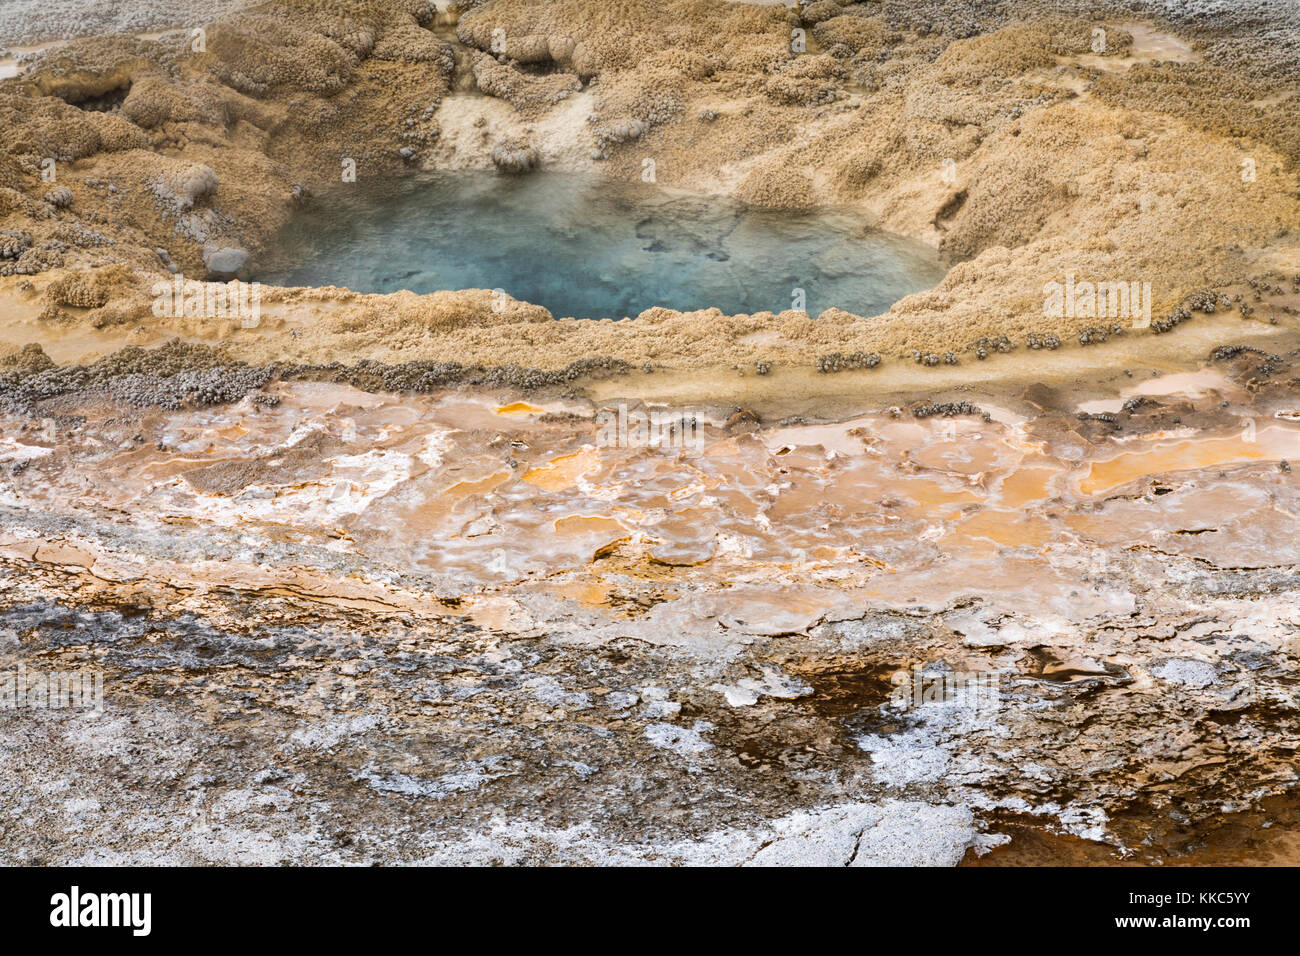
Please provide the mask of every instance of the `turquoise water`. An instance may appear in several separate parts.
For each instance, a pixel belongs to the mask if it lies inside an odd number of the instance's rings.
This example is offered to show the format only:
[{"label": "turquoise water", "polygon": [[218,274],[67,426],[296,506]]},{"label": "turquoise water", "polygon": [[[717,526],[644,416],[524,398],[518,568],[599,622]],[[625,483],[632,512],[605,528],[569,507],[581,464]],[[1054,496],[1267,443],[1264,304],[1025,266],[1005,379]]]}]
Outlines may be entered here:
[{"label": "turquoise water", "polygon": [[361,292],[428,291],[471,288],[503,289],[514,298],[544,306],[557,317],[624,318],[656,305],[684,311],[715,306],[729,314],[798,308],[795,289],[804,290],[804,311],[814,316],[833,306],[868,317],[884,311],[901,297],[936,285],[945,272],[933,250],[914,241],[869,229],[861,212],[839,209],[794,213],[755,209],[724,200],[672,193],[650,185],[613,183],[586,176],[541,172],[516,177],[480,172],[421,174],[378,195],[354,186],[315,200],[288,224],[273,247],[285,265],[257,277],[263,281],[289,285],[338,285]]}]

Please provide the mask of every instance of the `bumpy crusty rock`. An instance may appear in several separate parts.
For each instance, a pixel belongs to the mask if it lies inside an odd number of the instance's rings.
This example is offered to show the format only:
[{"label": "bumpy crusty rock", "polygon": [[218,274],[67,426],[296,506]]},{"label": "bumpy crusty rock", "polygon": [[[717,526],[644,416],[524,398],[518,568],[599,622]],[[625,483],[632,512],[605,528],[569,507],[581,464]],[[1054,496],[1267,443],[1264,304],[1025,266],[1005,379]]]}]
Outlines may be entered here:
[{"label": "bumpy crusty rock", "polygon": [[803,172],[778,162],[759,167],[747,176],[737,189],[737,196],[744,201],[769,208],[782,209],[805,209],[816,205],[811,179]]},{"label": "bumpy crusty rock", "polygon": [[489,51],[494,55],[527,64],[543,64],[552,62],[567,64],[571,62],[575,46],[573,40],[564,33],[521,32],[483,25],[467,17],[459,23],[457,31],[459,39],[463,42]]},{"label": "bumpy crusty rock", "polygon": [[843,13],[843,5],[835,0],[817,0],[802,7],[800,14],[803,24],[814,25],[838,17]]},{"label": "bumpy crusty rock", "polygon": [[[533,62],[553,61],[585,78],[605,73],[631,70],[648,55],[666,47],[692,54],[735,58],[750,53],[745,47],[762,46],[765,58],[778,58],[788,42],[788,34],[767,32],[778,22],[784,27],[783,11],[744,4],[721,4],[679,0],[666,4],[641,0],[615,6],[575,0],[548,2],[518,0],[509,4],[483,4],[467,12],[456,28],[461,41],[485,51],[492,49],[494,39],[505,38],[505,56],[516,59],[535,58]],[[675,32],[670,36],[663,29],[669,23]]]},{"label": "bumpy crusty rock", "polygon": [[455,70],[455,53],[451,46],[417,24],[408,22],[400,24],[385,31],[375,44],[371,55],[380,60],[411,63],[428,64],[447,74]]},{"label": "bumpy crusty rock", "polygon": [[74,200],[74,196],[71,190],[65,186],[59,186],[45,194],[44,201],[59,209],[65,209],[71,206]]},{"label": "bumpy crusty rock", "polygon": [[360,22],[350,23],[346,17],[335,21],[335,35],[325,36],[283,17],[258,14],[238,14],[213,25],[208,31],[208,49],[216,58],[218,77],[235,89],[250,95],[264,96],[284,87],[320,94],[338,93],[346,84],[362,53],[368,54],[374,46],[374,32]]},{"label": "bumpy crusty rock", "polygon": [[833,352],[818,357],[816,364],[817,371],[823,373],[834,373],[846,370],[873,368],[881,364],[882,356],[877,352],[856,351],[847,355],[839,352]]},{"label": "bumpy crusty rock", "polygon": [[[904,300],[886,315],[803,331],[772,359],[806,367],[832,349],[942,355],[976,338],[1050,333],[1071,342],[1094,321],[1043,319],[1040,288],[1068,270],[1090,279],[1164,277],[1155,290],[1157,315],[1175,315],[1182,294],[1246,266],[1252,250],[1275,246],[1279,224],[1295,221],[1296,111],[1257,104],[1286,103],[1288,66],[1270,45],[1272,32],[1226,12],[1216,35],[1175,15],[1179,39],[1206,41],[1181,62],[1123,62],[1124,31],[1108,30],[1108,56],[1088,53],[1091,21],[1027,0],[979,10],[969,3],[845,4],[810,31],[833,55],[794,54],[789,30],[802,24],[784,8],[694,0],[630,0],[613,6],[585,0],[501,0],[472,6],[457,28],[504,76],[524,84],[491,106],[501,133],[432,144],[429,133],[455,125],[469,98],[444,99],[450,85],[431,44],[424,0],[274,0],[208,31],[208,54],[194,55],[178,42],[115,38],[79,41],[37,59],[21,79],[0,84],[0,211],[5,229],[28,232],[32,246],[0,264],[3,273],[113,260],[158,270],[162,247],[180,272],[200,273],[205,242],[259,251],[285,220],[296,184],[323,195],[350,158],[364,182],[416,161],[482,167],[499,141],[521,135],[558,168],[586,164],[594,144],[610,177],[634,179],[645,156],[655,156],[661,184],[725,192],[776,208],[859,202],[880,213],[882,227],[941,243],[959,262],[938,288]],[[683,364],[754,361],[738,317],[677,315],[652,327],[656,340],[597,327],[509,342],[520,365],[562,365],[566,343],[581,337],[584,351],[643,360],[668,348]],[[175,162],[194,163],[216,172],[221,187],[178,214],[147,187]],[[392,341],[323,326],[330,334],[267,338],[268,348],[357,349],[388,357]],[[468,324],[399,341],[446,355],[493,347]],[[77,196],[76,218],[52,213],[39,165],[48,158]],[[551,83],[573,88],[576,73],[598,119],[575,134],[570,98],[548,104]],[[1254,189],[1241,188],[1242,142],[1229,129],[1247,134],[1261,176]],[[339,305],[349,316],[387,303],[359,299]],[[505,51],[490,55],[498,29]]]},{"label": "bumpy crusty rock", "polygon": [[[16,275],[34,275],[61,267],[65,261],[64,255],[59,249],[52,246],[43,245],[25,250],[12,265],[12,272]],[[5,271],[5,267],[0,267],[0,272]]]},{"label": "bumpy crusty rock", "polygon": [[833,56],[823,54],[816,56],[803,56],[795,59],[767,82],[767,94],[773,100],[784,105],[797,105],[810,106],[833,102],[837,98],[839,83],[844,77],[843,67]]},{"label": "bumpy crusty rock", "polygon": [[198,202],[212,195],[218,187],[219,179],[215,171],[205,165],[175,160],[158,163],[163,167],[147,179],[146,185],[152,192],[160,207],[170,212],[182,212],[190,209]]},{"label": "bumpy crusty rock", "polygon": [[17,259],[32,243],[32,238],[30,234],[19,230],[0,230],[0,259]]},{"label": "bumpy crusty rock", "polygon": [[887,31],[882,19],[857,16],[837,16],[817,23],[812,31],[814,38],[824,47],[844,46],[853,55],[874,58],[883,47]]},{"label": "bumpy crusty rock", "polygon": [[57,280],[47,287],[46,296],[53,302],[59,305],[90,309],[104,305],[108,300],[108,292],[99,285],[96,276],[92,273],[76,272]]},{"label": "bumpy crusty rock", "polygon": [[596,126],[593,134],[598,147],[603,153],[618,144],[637,140],[644,136],[649,130],[648,124],[641,120],[633,119],[625,122]]},{"label": "bumpy crusty rock", "polygon": [[552,314],[544,307],[516,300],[506,295],[500,295],[490,290],[462,290],[441,292],[420,296],[407,293],[398,295],[396,310],[392,315],[380,314],[371,316],[369,320],[385,325],[408,326],[447,329],[519,324],[548,325],[553,322]]},{"label": "bumpy crusty rock", "polygon": [[[15,189],[8,187],[0,187],[0,215],[5,215],[17,211],[30,218],[35,219],[40,215],[34,200]],[[19,174],[15,172],[14,176],[15,180]]]},{"label": "bumpy crusty rock", "polygon": [[539,162],[539,156],[537,150],[526,143],[516,140],[510,140],[496,145],[492,152],[492,161],[498,169],[504,172],[515,174],[529,172],[536,168]]},{"label": "bumpy crusty rock", "polygon": [[167,123],[184,122],[201,122],[213,125],[224,125],[227,117],[222,109],[224,103],[219,88],[199,88],[192,93],[175,85],[174,81],[159,75],[144,75],[135,80],[121,107],[122,117],[145,129],[154,129]]},{"label": "bumpy crusty rock", "polygon": [[[175,340],[153,351],[130,345],[89,365],[44,366],[38,357],[29,356],[10,370],[0,369],[0,407],[29,412],[37,401],[70,394],[100,392],[137,407],[155,407],[174,410],[190,405],[217,405],[235,402],[269,382],[274,370],[267,368],[252,368],[225,360],[218,352],[203,346],[191,345]],[[100,316],[106,324],[114,324],[107,316]]]},{"label": "bumpy crusty rock", "polygon": [[54,97],[30,98],[0,91],[0,148],[13,155],[25,154],[65,161],[80,159],[100,151],[103,145],[94,120],[88,115]]},{"label": "bumpy crusty rock", "polygon": [[577,77],[569,74],[556,74],[548,76],[534,76],[526,74],[510,65],[501,63],[490,55],[480,54],[474,59],[473,74],[478,87],[485,94],[505,100],[519,110],[525,112],[537,111],[555,105],[580,89],[581,84]]}]

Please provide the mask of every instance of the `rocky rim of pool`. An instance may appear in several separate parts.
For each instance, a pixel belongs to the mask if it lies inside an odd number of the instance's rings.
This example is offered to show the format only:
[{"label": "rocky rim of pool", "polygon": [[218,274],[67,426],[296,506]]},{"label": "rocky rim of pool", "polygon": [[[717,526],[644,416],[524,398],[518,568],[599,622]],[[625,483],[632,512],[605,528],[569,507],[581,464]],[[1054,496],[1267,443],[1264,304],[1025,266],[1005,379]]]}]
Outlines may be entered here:
[{"label": "rocky rim of pool", "polygon": [[[556,371],[580,359],[693,368],[836,368],[836,355],[874,355],[936,367],[985,360],[980,376],[1009,373],[1027,348],[1074,349],[1125,334],[1129,350],[1164,354],[1186,320],[1224,322],[1215,289],[1252,280],[1272,293],[1300,269],[1293,234],[1300,215],[1295,175],[1295,65],[1243,15],[1208,24],[1157,2],[1145,23],[1119,15],[1104,26],[1026,0],[956,31],[944,9],[847,6],[839,16],[712,0],[637,2],[607,13],[581,1],[450,4],[411,0],[346,4],[330,15],[284,0],[207,24],[202,52],[192,50],[183,31],[50,46],[3,83],[7,129],[0,171],[9,186],[0,290],[18,327],[11,344],[78,342],[76,360],[102,355],[123,327],[144,347],[172,338],[223,343],[230,356],[249,363],[330,361],[338,353],[390,363],[419,358]],[[538,304],[493,295],[503,284],[417,296],[319,287],[265,290],[259,326],[154,314],[157,278],[224,279],[265,268],[285,223],[349,185],[365,190],[418,172],[497,169],[527,175],[530,168],[604,178],[724,197],[766,210],[860,209],[875,228],[929,244],[955,265],[938,281],[869,316],[805,286],[811,314],[791,295],[753,312],[651,306],[625,324],[537,328]],[[1149,288],[1150,320],[1125,308],[1047,308],[1046,286]],[[1250,335],[1291,306],[1266,295],[1267,309],[1245,302]]]}]

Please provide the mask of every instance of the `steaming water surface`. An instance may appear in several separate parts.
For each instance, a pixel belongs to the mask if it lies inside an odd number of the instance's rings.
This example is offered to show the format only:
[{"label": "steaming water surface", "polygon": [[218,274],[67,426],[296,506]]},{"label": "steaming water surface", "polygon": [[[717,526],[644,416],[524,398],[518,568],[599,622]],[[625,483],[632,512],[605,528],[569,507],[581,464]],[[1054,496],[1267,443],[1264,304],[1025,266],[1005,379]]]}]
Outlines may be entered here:
[{"label": "steaming water surface", "polygon": [[[317,199],[290,222],[275,245],[282,262],[259,279],[283,285],[336,285],[370,293],[478,288],[502,289],[516,299],[542,305],[558,317],[623,318],[657,305],[684,311],[715,306],[730,314],[801,308],[814,316],[833,306],[866,316],[881,313],[902,296],[934,286],[945,273],[934,250],[916,241],[871,229],[862,211],[836,208],[803,213],[754,209],[722,199],[674,193],[650,185],[614,183],[587,176],[545,172],[514,178],[485,172],[427,173],[377,194],[357,185]],[[795,300],[797,289],[805,290],[806,304]]]}]

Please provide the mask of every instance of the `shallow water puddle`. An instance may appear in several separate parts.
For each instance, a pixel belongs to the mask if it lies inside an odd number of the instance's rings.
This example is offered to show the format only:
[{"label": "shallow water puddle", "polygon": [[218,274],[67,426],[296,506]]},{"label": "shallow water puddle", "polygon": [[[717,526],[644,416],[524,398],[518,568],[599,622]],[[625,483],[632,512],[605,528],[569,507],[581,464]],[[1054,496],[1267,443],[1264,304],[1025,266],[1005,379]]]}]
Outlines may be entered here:
[{"label": "shallow water puddle", "polygon": [[[1239,564],[1275,563],[1290,547],[1277,536],[1291,526],[1278,515],[1296,507],[1288,477],[1275,468],[1218,476],[1221,466],[1300,457],[1300,429],[1282,422],[1259,427],[1252,443],[1237,435],[1155,435],[1052,454],[1017,426],[995,422],[895,419],[885,414],[863,415],[838,424],[798,425],[736,436],[706,422],[700,450],[601,447],[592,418],[536,415],[554,404],[513,402],[459,392],[436,396],[367,395],[346,387],[301,382],[279,388],[280,406],[265,409],[252,403],[166,416],[163,449],[105,434],[72,455],[54,455],[10,421],[0,451],[3,462],[40,455],[41,482],[24,484],[19,500],[54,511],[94,503],[148,519],[254,530],[269,541],[330,533],[334,548],[446,581],[453,590],[493,587],[535,575],[574,574],[578,582],[617,569],[667,583],[675,573],[688,573],[696,585],[731,587],[736,574],[777,575],[815,566],[843,581],[842,591],[894,605],[946,600],[991,575],[1033,607],[1077,589],[1088,547],[1141,546]],[[1181,478],[1151,500],[1104,495],[1143,476],[1176,473]],[[232,565],[224,578],[264,577],[266,570],[235,571]]]},{"label": "shallow water puddle", "polygon": [[500,415],[519,416],[526,416],[532,414],[542,414],[545,410],[521,401],[511,403],[497,408],[496,413]]},{"label": "shallow water puddle", "polygon": [[1145,449],[1124,453],[1108,460],[1091,463],[1079,486],[1082,494],[1093,495],[1112,490],[1144,477],[1204,468],[1229,466],[1261,461],[1282,461],[1300,456],[1300,430],[1269,427],[1257,429],[1253,438],[1238,435],[1218,438],[1191,438],[1180,441],[1156,443]]},{"label": "shallow water puddle", "polygon": [[1191,372],[1176,372],[1153,377],[1121,392],[1121,398],[1126,399],[1139,396],[1152,397],[1182,397],[1194,400],[1214,395],[1235,399],[1244,398],[1246,394],[1243,389],[1229,381],[1222,373],[1212,369],[1201,369]]},{"label": "shallow water puddle", "polygon": [[421,174],[384,194],[340,191],[298,214],[274,244],[284,259],[260,276],[262,281],[288,285],[338,285],[366,293],[498,288],[518,300],[544,306],[557,317],[624,318],[658,306],[684,311],[717,307],[728,313],[778,312],[796,307],[814,316],[833,306],[867,316],[882,312],[900,298],[935,285],[946,273],[933,250],[918,242],[871,229],[861,211],[834,208],[805,213],[753,209],[726,200],[671,192],[643,184],[620,184],[582,175],[540,172],[518,177],[471,171]]},{"label": "shallow water puddle", "polygon": [[560,456],[541,466],[530,470],[523,475],[523,480],[549,491],[557,491],[570,488],[586,475],[600,467],[599,455],[594,448],[588,448],[574,454]]}]

